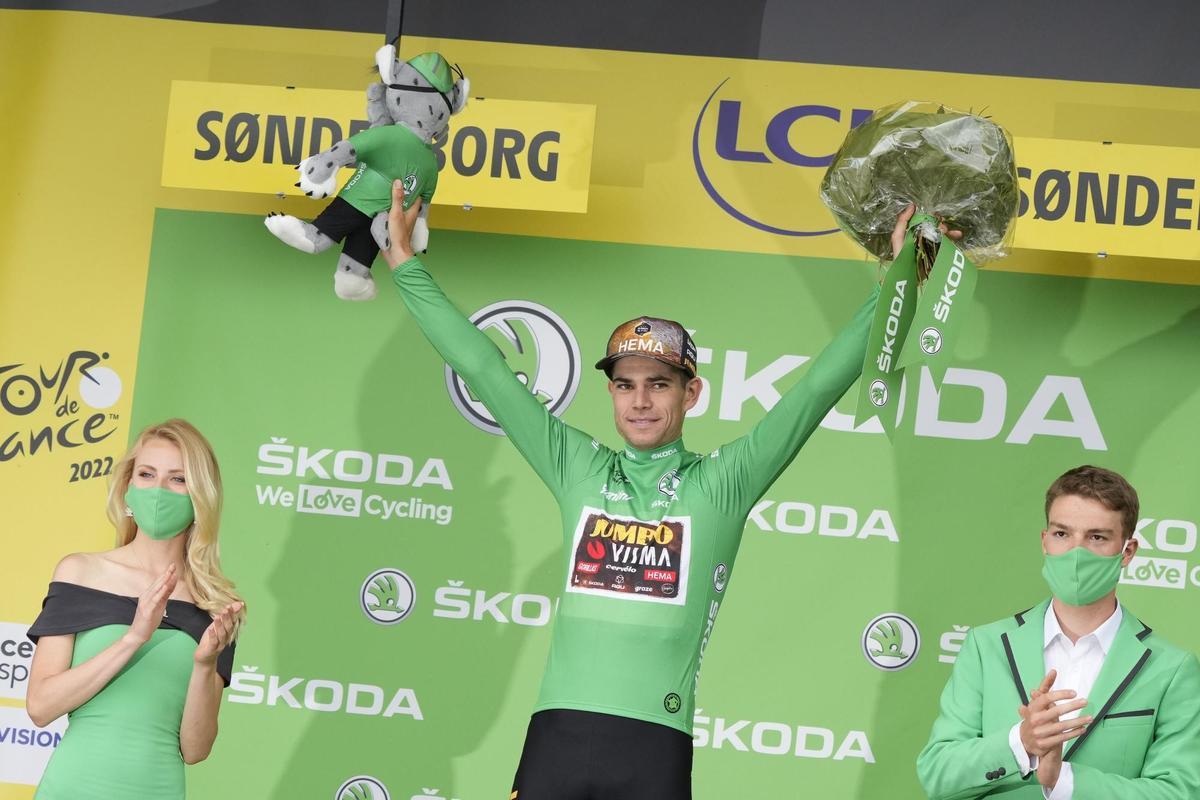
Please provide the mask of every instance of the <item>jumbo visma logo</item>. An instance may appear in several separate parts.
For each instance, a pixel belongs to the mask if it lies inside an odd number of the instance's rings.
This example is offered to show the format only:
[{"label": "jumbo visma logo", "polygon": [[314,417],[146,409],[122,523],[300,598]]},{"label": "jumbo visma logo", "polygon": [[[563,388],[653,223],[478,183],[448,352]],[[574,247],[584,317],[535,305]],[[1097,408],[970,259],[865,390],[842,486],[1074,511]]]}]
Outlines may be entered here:
[{"label": "jumbo visma logo", "polygon": [[714,89],[699,111],[694,128],[692,145],[694,166],[702,188],[721,209],[741,223],[771,234],[796,237],[822,236],[839,231],[818,198],[818,188],[826,168],[849,129],[863,123],[872,113],[870,109],[848,109],[814,103],[761,103],[761,93],[742,86],[740,94],[731,89],[727,78]]},{"label": "jumbo visma logo", "polygon": [[[529,301],[508,300],[495,303],[476,312],[470,320],[496,344],[517,377],[551,414],[559,417],[569,407],[579,386],[581,371],[581,357],[576,338],[564,320],[548,308]],[[448,364],[445,369],[446,388],[455,406],[467,420],[480,429],[496,435],[504,434],[491,413]]]}]

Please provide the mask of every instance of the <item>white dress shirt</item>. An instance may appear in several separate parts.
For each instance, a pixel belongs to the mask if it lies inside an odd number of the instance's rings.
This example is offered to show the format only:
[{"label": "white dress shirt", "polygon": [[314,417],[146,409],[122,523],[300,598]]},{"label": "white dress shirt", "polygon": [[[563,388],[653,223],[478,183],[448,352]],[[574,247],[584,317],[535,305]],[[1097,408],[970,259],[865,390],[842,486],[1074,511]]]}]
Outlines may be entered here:
[{"label": "white dress shirt", "polygon": [[[1073,644],[1062,630],[1051,601],[1047,608],[1043,622],[1044,640],[1044,664],[1046,671],[1056,670],[1056,677],[1050,691],[1074,690],[1077,698],[1088,698],[1120,626],[1123,614],[1119,603],[1111,616],[1094,631],[1080,638]],[[1024,777],[1037,768],[1037,757],[1026,752],[1020,738],[1020,722],[1010,730],[1009,744]],[[1070,762],[1063,762],[1057,783],[1052,790],[1042,787],[1046,800],[1071,800],[1073,793],[1073,771]],[[1080,716],[1081,709],[1062,715],[1061,719],[1066,720]]]}]

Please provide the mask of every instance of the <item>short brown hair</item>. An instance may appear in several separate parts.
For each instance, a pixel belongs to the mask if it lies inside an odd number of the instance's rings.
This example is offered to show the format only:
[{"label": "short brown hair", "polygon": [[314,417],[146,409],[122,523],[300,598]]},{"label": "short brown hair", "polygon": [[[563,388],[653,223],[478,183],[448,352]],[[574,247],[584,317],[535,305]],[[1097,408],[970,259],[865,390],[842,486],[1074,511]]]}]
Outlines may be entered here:
[{"label": "short brown hair", "polygon": [[1067,495],[1097,500],[1110,510],[1120,512],[1122,519],[1122,538],[1127,539],[1133,535],[1137,524],[1140,506],[1136,490],[1119,474],[1110,470],[1089,465],[1083,465],[1068,471],[1055,480],[1047,490],[1045,504],[1047,523],[1050,507],[1057,498]]}]

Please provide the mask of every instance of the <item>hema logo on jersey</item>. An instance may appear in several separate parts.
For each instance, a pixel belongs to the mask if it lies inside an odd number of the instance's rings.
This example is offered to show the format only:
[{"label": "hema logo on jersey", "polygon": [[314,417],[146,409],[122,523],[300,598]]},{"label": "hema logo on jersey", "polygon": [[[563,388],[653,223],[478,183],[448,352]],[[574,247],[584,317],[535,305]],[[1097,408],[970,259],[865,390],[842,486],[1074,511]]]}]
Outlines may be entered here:
[{"label": "hema logo on jersey", "polygon": [[[552,415],[559,416],[569,407],[580,384],[581,358],[577,341],[571,329],[562,318],[546,307],[529,301],[507,300],[488,305],[471,316],[470,321],[493,340],[517,377]],[[491,413],[466,385],[463,379],[448,364],[445,368],[446,386],[454,405],[467,420],[480,429],[496,435],[505,435]]]},{"label": "hema logo on jersey", "polygon": [[654,522],[615,516],[601,509],[584,507],[573,537],[571,567],[568,573],[566,588],[568,592],[681,605],[686,602],[688,567],[690,563],[690,517],[665,517]]}]

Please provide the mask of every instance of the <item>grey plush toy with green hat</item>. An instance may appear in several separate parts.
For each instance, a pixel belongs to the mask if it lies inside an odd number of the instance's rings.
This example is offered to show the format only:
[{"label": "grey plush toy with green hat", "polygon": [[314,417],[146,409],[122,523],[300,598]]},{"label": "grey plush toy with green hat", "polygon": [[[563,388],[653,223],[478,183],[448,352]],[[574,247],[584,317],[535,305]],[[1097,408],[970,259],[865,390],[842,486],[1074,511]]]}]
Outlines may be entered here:
[{"label": "grey plush toy with green hat", "polygon": [[310,224],[290,215],[272,213],[264,220],[267,227],[278,239],[306,253],[320,253],[342,240],[343,247],[334,276],[335,294],[345,300],[371,300],[377,292],[370,269],[386,231],[386,216],[391,204],[391,183],[398,179],[404,181],[406,209],[419,197],[422,206],[410,240],[415,252],[425,251],[428,243],[428,213],[437,183],[437,161],[430,142],[447,131],[450,117],[466,107],[470,81],[438,53],[424,53],[406,62],[398,61],[394,45],[385,45],[375,54],[381,80],[367,88],[367,111],[370,127],[299,163],[299,181],[295,184],[314,200],[327,198],[337,190],[337,171],[353,164],[355,172],[335,198]]}]

